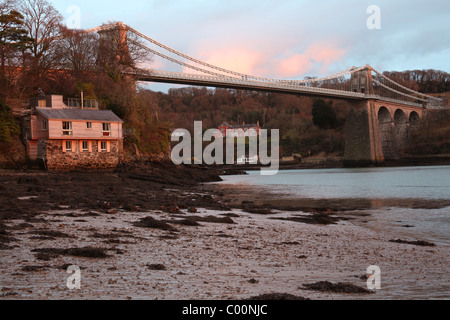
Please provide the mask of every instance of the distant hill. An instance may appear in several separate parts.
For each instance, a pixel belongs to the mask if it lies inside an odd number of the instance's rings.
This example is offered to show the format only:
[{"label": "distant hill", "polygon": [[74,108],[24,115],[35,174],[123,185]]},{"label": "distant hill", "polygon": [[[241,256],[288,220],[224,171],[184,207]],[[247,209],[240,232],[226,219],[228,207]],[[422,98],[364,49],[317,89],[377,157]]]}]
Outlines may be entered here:
[{"label": "distant hill", "polygon": [[393,80],[409,88],[420,92],[429,94],[434,93],[442,93],[450,91],[450,74],[444,71],[438,70],[429,69],[427,70],[418,70],[398,71],[384,72],[383,74]]},{"label": "distant hill", "polygon": [[450,107],[450,91],[446,91],[448,92],[440,93],[429,93],[429,95],[442,98],[442,97],[446,99],[447,101],[447,106]]}]

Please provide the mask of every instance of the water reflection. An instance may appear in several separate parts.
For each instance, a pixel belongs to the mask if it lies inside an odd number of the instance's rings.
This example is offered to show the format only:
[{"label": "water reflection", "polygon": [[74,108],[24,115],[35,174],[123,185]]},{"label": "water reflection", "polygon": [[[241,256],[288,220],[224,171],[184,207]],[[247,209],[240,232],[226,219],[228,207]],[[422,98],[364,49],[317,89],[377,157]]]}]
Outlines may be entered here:
[{"label": "water reflection", "polygon": [[238,205],[243,201],[252,202],[254,205],[292,211],[307,208],[329,208],[336,214],[353,216],[355,223],[374,229],[418,239],[435,241],[450,246],[450,166],[432,167],[372,168],[344,169],[297,170],[280,171],[277,176],[262,176],[257,172],[251,172],[247,175],[223,177],[224,182],[216,184],[224,194],[229,204]]}]

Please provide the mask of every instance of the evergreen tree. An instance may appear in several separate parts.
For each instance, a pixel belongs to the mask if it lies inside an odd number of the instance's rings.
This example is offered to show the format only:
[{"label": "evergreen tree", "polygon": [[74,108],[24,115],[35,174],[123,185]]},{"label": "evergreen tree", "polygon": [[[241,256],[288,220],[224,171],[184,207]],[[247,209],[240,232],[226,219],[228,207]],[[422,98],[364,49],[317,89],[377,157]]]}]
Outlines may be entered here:
[{"label": "evergreen tree", "polygon": [[2,99],[0,99],[0,143],[4,143],[4,142],[8,143],[13,136],[18,136],[20,133],[20,129],[18,123],[16,122],[9,106],[6,105]]},{"label": "evergreen tree", "polygon": [[13,67],[21,64],[19,63],[15,63],[19,55],[29,48],[32,40],[28,35],[28,32],[23,28],[24,18],[22,14],[14,9],[9,1],[4,3],[0,4],[0,81],[1,91],[3,94],[7,91],[6,88],[8,86],[7,67]]}]

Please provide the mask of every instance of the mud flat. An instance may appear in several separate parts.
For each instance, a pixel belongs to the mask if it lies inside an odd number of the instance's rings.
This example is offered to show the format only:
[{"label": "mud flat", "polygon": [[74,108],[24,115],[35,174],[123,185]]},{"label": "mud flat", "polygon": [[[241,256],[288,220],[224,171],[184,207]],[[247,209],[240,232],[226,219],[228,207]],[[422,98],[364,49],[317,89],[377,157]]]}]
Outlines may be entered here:
[{"label": "mud flat", "polygon": [[[449,246],[420,246],[410,239],[394,239],[388,235],[357,226],[328,206],[310,206],[305,201],[301,208],[259,207],[245,200],[245,192],[235,204],[225,201],[231,193],[192,183],[159,179],[165,176],[147,172],[93,174],[4,173],[0,174],[0,299],[89,299],[218,300],[259,298],[290,299],[300,298],[316,300],[345,299],[450,299],[448,267]],[[381,290],[367,293],[367,267],[377,265],[381,270]],[[72,265],[79,266],[81,275],[81,289],[69,290],[67,286],[67,268]]]},{"label": "mud flat", "polygon": [[[198,225],[178,223],[191,219],[191,213],[182,211],[175,215],[160,211],[138,212],[119,211],[113,214],[109,213],[78,210],[53,211],[40,215],[31,223],[18,219],[5,223],[5,234],[11,239],[1,251],[0,299],[95,299],[208,300],[247,299],[260,296],[280,298],[280,294],[313,299],[449,299],[448,276],[449,247],[431,247],[391,242],[389,237],[357,227],[346,221],[328,225],[308,224],[280,219],[306,215],[302,213],[276,213],[272,216],[247,213],[237,210],[226,212],[200,209],[195,214]],[[366,270],[369,265],[378,265],[382,272],[381,289],[373,293],[366,293]],[[67,268],[73,264],[81,269],[81,290],[68,290],[67,285]],[[324,291],[323,283],[330,289],[354,286],[350,291]],[[138,224],[151,218],[160,223]]]}]

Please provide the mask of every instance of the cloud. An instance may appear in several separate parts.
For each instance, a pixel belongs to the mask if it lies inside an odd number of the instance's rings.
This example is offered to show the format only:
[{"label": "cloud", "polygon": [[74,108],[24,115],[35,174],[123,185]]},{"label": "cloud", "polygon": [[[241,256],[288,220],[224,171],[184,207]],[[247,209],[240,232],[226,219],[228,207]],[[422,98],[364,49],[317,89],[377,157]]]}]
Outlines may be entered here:
[{"label": "cloud", "polygon": [[222,68],[246,74],[255,74],[257,67],[262,64],[264,60],[263,56],[259,53],[245,48],[237,47],[235,48],[228,48],[224,50],[209,53],[206,62],[210,64],[222,67]]},{"label": "cloud", "polygon": [[346,55],[346,50],[338,47],[331,44],[313,43],[301,54],[297,53],[292,54],[291,56],[280,61],[275,73],[282,77],[298,77],[307,73],[325,73],[329,70],[330,65],[341,60]]},{"label": "cloud", "polygon": [[[314,42],[307,46],[302,50],[295,50],[281,39],[269,42],[262,39],[250,39],[246,41],[242,39],[234,39],[232,43],[226,42],[226,44],[215,41],[206,41],[201,43],[197,43],[196,47],[191,49],[195,57],[210,64],[229,70],[251,75],[257,76],[279,78],[290,78],[292,79],[301,78],[307,75],[321,75],[329,73],[331,65],[342,60],[348,52],[337,40],[325,42]],[[195,73],[195,71],[185,68],[183,72]]]},{"label": "cloud", "polygon": [[312,68],[314,64],[310,57],[304,54],[293,54],[292,56],[281,61],[279,65],[278,69],[276,73],[281,77],[293,77],[309,72]]},{"label": "cloud", "polygon": [[[123,3],[118,0],[111,0],[105,11],[100,1],[78,0],[52,0],[64,14],[71,3],[79,5],[82,11],[82,25],[92,27],[108,20],[121,20],[143,33],[177,50],[206,62],[243,73],[275,78],[299,78],[307,75],[316,76],[333,73],[352,66],[373,65],[382,71],[399,69],[434,68],[449,71],[448,46],[450,39],[450,0],[401,0],[395,1],[379,0],[375,3],[381,8],[381,30],[369,30],[366,23],[368,18],[367,7],[375,2],[368,0],[319,1],[305,0],[281,0],[276,2],[267,0],[226,1],[216,0],[173,0],[169,1],[155,0],[133,0],[133,6],[123,7]],[[164,65],[155,62],[154,68],[171,71],[182,71],[178,66]]]}]

